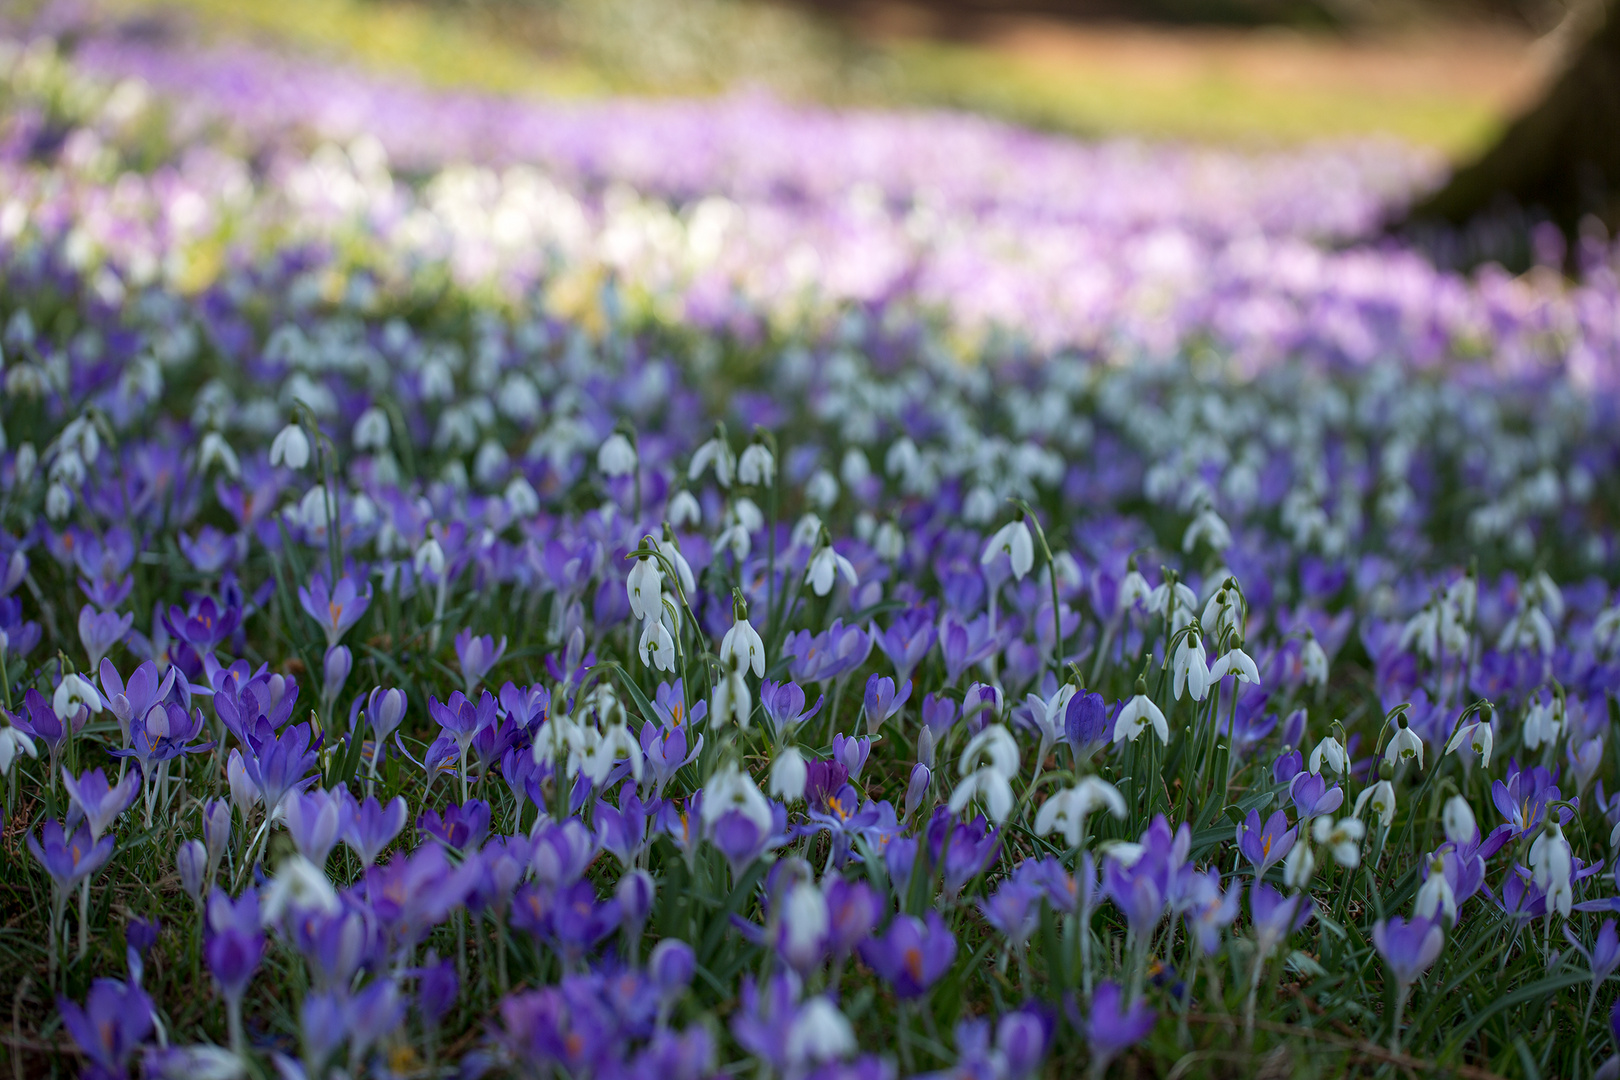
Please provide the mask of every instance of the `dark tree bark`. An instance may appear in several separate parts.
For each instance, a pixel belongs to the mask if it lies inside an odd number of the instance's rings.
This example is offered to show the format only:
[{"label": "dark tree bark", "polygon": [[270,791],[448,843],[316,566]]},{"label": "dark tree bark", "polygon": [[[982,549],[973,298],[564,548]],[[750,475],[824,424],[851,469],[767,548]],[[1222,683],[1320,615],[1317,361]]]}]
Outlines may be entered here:
[{"label": "dark tree bark", "polygon": [[1592,0],[1588,7],[1572,16],[1587,25],[1570,31],[1571,47],[1561,71],[1538,102],[1513,121],[1494,146],[1475,161],[1460,169],[1446,186],[1410,209],[1411,224],[1442,223],[1461,226],[1489,211],[1513,208],[1554,221],[1568,235],[1575,235],[1583,216],[1596,215],[1612,234],[1620,230],[1620,0]]}]

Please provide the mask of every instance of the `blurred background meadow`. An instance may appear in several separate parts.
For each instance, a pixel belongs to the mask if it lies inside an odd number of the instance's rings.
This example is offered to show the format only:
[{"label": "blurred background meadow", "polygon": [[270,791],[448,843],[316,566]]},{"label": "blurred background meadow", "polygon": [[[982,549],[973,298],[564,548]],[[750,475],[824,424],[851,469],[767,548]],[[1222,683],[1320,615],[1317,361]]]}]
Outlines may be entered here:
[{"label": "blurred background meadow", "polygon": [[1080,136],[1128,134],[1268,145],[1342,136],[1387,135],[1458,157],[1477,151],[1501,128],[1504,118],[1533,99],[1557,59],[1556,30],[1568,13],[1557,0],[891,0],[787,3],[756,0],[164,0],[106,0],[107,16],[315,52],[440,85],[562,96],[710,94],[756,88],[790,100],[846,105],[960,108]]}]

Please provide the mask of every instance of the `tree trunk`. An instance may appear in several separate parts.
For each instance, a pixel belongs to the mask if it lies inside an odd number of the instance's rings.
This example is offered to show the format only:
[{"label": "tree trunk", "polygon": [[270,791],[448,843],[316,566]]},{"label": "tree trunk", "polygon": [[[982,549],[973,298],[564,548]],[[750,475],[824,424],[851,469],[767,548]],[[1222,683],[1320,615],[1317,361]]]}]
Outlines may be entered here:
[{"label": "tree trunk", "polygon": [[1583,216],[1593,215],[1603,221],[1611,234],[1620,231],[1620,4],[1614,0],[1595,0],[1570,16],[1587,26],[1570,28],[1571,49],[1559,75],[1537,103],[1516,119],[1482,157],[1459,170],[1445,187],[1412,207],[1408,222],[1464,225],[1487,211],[1514,209],[1552,220],[1568,235],[1575,235]]}]

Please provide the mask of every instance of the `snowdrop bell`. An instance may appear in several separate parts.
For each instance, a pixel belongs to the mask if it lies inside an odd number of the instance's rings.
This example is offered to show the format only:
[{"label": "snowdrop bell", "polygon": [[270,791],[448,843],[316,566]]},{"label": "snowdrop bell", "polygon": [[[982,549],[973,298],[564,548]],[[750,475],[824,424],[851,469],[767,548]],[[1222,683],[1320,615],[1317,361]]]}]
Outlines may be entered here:
[{"label": "snowdrop bell", "polygon": [[1032,569],[1034,556],[1032,535],[1025,521],[1021,518],[1005,525],[992,536],[980,558],[981,565],[987,565],[1001,554],[1007,555],[1014,577],[1020,581]]},{"label": "snowdrop bell", "polygon": [[636,449],[623,432],[614,432],[603,442],[598,451],[597,460],[598,468],[604,475],[612,477],[628,476],[635,472],[638,462]]},{"label": "snowdrop bell", "polygon": [[755,442],[748,446],[743,452],[738,461],[737,474],[738,481],[745,485],[760,487],[769,487],[773,484],[776,466],[774,456],[769,448],[763,443]]},{"label": "snowdrop bell", "polygon": [[296,423],[290,423],[281,430],[272,442],[269,459],[272,466],[285,466],[294,470],[301,470],[308,464],[311,454],[310,442],[302,426]]}]

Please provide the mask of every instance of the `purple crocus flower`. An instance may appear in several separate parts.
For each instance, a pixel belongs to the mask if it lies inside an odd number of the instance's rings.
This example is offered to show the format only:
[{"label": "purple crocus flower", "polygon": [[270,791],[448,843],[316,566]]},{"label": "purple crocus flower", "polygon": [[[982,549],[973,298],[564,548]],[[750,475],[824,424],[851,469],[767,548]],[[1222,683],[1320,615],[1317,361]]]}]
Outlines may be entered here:
[{"label": "purple crocus flower", "polygon": [[885,721],[893,717],[910,697],[912,685],[908,678],[897,691],[894,680],[874,673],[868,678],[864,696],[864,706],[869,734],[875,735]]},{"label": "purple crocus flower", "polygon": [[1406,988],[1434,963],[1443,947],[1444,937],[1441,926],[1436,922],[1417,916],[1409,922],[1398,916],[1391,916],[1386,920],[1376,922],[1371,930],[1374,944],[1400,985]]},{"label": "purple crocus flower", "polygon": [[1329,786],[1325,778],[1317,773],[1298,772],[1293,776],[1290,786],[1290,795],[1300,821],[1305,822],[1315,817],[1335,812],[1343,804],[1343,791],[1337,784]]},{"label": "purple crocus flower", "polygon": [[9,722],[20,731],[44,741],[54,760],[60,753],[69,735],[69,728],[55,712],[50,702],[36,689],[31,687],[24,693],[23,708],[16,713],[5,713]]},{"label": "purple crocus flower", "polygon": [[953,897],[972,879],[989,870],[1001,852],[1000,833],[981,813],[970,822],[956,823],[946,806],[937,808],[928,826],[927,837],[930,857],[935,865],[940,865],[943,856],[943,884],[946,894]]},{"label": "purple crocus flower", "polygon": [[140,777],[134,773],[127,774],[115,785],[110,786],[104,771],[100,769],[90,770],[75,779],[65,767],[62,771],[63,782],[71,801],[67,823],[71,830],[81,817],[88,823],[92,839],[99,841],[116,819],[132,804],[140,789]]},{"label": "purple crocus flower", "polygon": [[399,689],[376,687],[365,699],[365,714],[372,731],[372,736],[379,748],[398,727],[405,716],[408,703],[406,692]]},{"label": "purple crocus flower", "polygon": [[1596,940],[1589,951],[1565,922],[1563,929],[1564,935],[1575,949],[1586,961],[1592,976],[1594,991],[1620,967],[1620,934],[1617,934],[1615,919],[1604,919]]},{"label": "purple crocus flower", "polygon": [[241,998],[258,967],[264,951],[265,939],[260,929],[258,895],[250,889],[234,902],[224,891],[216,887],[210,895],[207,908],[207,923],[209,935],[205,944],[205,955],[209,968],[228,1003],[239,1009]]},{"label": "purple crocus flower", "polygon": [[1304,894],[1285,895],[1269,885],[1257,880],[1250,889],[1250,910],[1254,933],[1261,955],[1267,955],[1313,917],[1315,910],[1309,896]]},{"label": "purple crocus flower", "polygon": [[946,667],[948,682],[954,684],[971,667],[989,658],[1000,650],[1002,643],[1001,638],[991,627],[988,615],[982,615],[965,622],[948,613],[940,623],[939,640]]},{"label": "purple crocus flower", "polygon": [[125,1077],[132,1057],[153,1031],[153,1003],[138,984],[128,984],[108,978],[99,978],[94,981],[84,1007],[61,997],[57,1002],[64,1026],[95,1067],[85,1073],[98,1077]]},{"label": "purple crocus flower", "polygon": [[859,783],[860,775],[870,753],[872,742],[871,737],[857,737],[835,734],[832,743],[833,758],[845,767],[849,780],[853,783]]},{"label": "purple crocus flower", "polygon": [[1110,742],[1112,734],[1112,726],[1102,694],[1089,691],[1082,691],[1073,695],[1065,708],[1064,721],[1065,737],[1077,761],[1088,758],[1100,747]]},{"label": "purple crocus flower", "polygon": [[871,651],[872,641],[869,635],[858,626],[845,626],[841,619],[836,619],[822,634],[815,634],[805,629],[789,635],[782,646],[782,655],[793,658],[790,668],[791,678],[798,683],[830,681],[863,665]]},{"label": "purple crocus flower", "polygon": [[1283,860],[1292,848],[1297,836],[1297,829],[1289,827],[1285,811],[1274,811],[1262,824],[1257,810],[1250,810],[1243,823],[1235,828],[1236,843],[1239,850],[1255,869],[1257,877],[1263,876],[1267,869]]},{"label": "purple crocus flower", "polygon": [[807,697],[803,689],[792,681],[777,683],[767,679],[762,684],[760,690],[761,706],[778,732],[789,731],[818,714],[825,702],[825,695],[820,696],[814,706],[806,711]]},{"label": "purple crocus flower", "polygon": [[520,688],[510,681],[502,686],[498,698],[501,707],[514,724],[520,727],[532,738],[549,715],[551,702],[550,691],[538,684]]},{"label": "purple crocus flower", "polygon": [[274,812],[287,792],[300,788],[308,782],[308,773],[317,765],[319,740],[312,747],[310,725],[305,722],[290,726],[278,736],[250,742],[250,752],[243,756],[244,769],[248,777],[258,789],[269,812]]},{"label": "purple crocus flower", "polygon": [[115,612],[99,613],[92,605],[86,604],[80,611],[78,622],[79,635],[89,658],[89,670],[97,670],[102,660],[111,649],[123,640],[133,624],[134,615],[128,614],[121,616]]},{"label": "purple crocus flower", "polygon": [[417,1007],[424,1023],[430,1029],[437,1028],[459,997],[459,983],[454,962],[450,960],[438,961],[436,953],[430,951],[426,964],[418,970]]},{"label": "purple crocus flower", "polygon": [[460,691],[453,691],[447,702],[441,704],[435,697],[429,697],[428,708],[431,718],[453,738],[463,753],[469,747],[475,734],[483,728],[495,722],[497,714],[496,701],[486,689],[482,694],[476,705]]},{"label": "purple crocus flower", "polygon": [[[1492,782],[1492,800],[1505,821],[1514,827],[1513,840],[1534,834],[1540,827],[1550,804],[1561,800],[1561,794],[1556,784],[1557,771],[1538,766],[1521,770],[1515,760],[1511,760],[1506,779]],[[1560,822],[1566,824],[1572,812],[1566,807],[1559,811]]]},{"label": "purple crocus flower", "polygon": [[315,573],[308,587],[301,586],[297,592],[302,609],[325,631],[328,647],[337,645],[343,636],[367,611],[372,597],[371,585],[366,583],[365,592],[361,593],[354,580],[347,576],[339,580],[334,590],[323,573]]},{"label": "purple crocus flower", "polygon": [[102,868],[114,852],[115,845],[112,836],[104,836],[99,841],[92,838],[89,823],[81,823],[75,831],[68,832],[57,821],[45,821],[38,840],[31,834],[25,835],[29,850],[64,894],[81,881],[92,876]]},{"label": "purple crocus flower", "polygon": [[1004,935],[1013,950],[1021,950],[1039,924],[1044,888],[1028,881],[1015,879],[1005,882],[990,898],[978,900],[978,906],[987,923]]},{"label": "purple crocus flower", "polygon": [[340,827],[340,839],[355,852],[365,867],[370,868],[380,855],[400,832],[408,816],[408,809],[404,796],[397,796],[384,807],[373,795],[357,803],[349,795]]},{"label": "purple crocus flower", "polygon": [[507,640],[504,635],[497,646],[492,635],[476,636],[468,629],[464,628],[455,637],[454,644],[460,667],[469,695],[476,690],[489,670],[501,659],[507,649]]},{"label": "purple crocus flower", "polygon": [[205,596],[188,610],[172,604],[163,618],[164,624],[175,638],[190,645],[200,653],[215,649],[235,632],[241,623],[243,611],[240,605],[221,603],[210,597]]},{"label": "purple crocus flower", "polygon": [[1101,1076],[1110,1062],[1123,1052],[1146,1038],[1156,1022],[1157,1013],[1140,1000],[1127,1005],[1121,987],[1112,981],[1105,981],[1097,985],[1092,996],[1091,1007],[1082,1023],[1077,1023],[1086,1037],[1093,1060],[1091,1071],[1094,1076]]},{"label": "purple crocus flower", "polygon": [[909,676],[933,648],[939,638],[931,605],[923,605],[899,613],[890,628],[882,630],[874,622],[870,627],[870,637],[895,666],[895,681],[900,682],[909,681]]},{"label": "purple crocus flower", "polygon": [[829,920],[829,949],[836,960],[848,956],[860,943],[868,938],[880,915],[880,899],[875,889],[865,881],[835,878],[825,887]]},{"label": "purple crocus flower", "polygon": [[446,806],[442,816],[437,811],[427,810],[418,818],[417,827],[454,850],[465,852],[481,845],[490,828],[491,809],[488,803],[472,798],[462,805],[450,804]]},{"label": "purple crocus flower", "polygon": [[955,958],[957,943],[937,911],[929,910],[923,920],[903,914],[894,917],[883,934],[862,942],[859,947],[861,959],[889,983],[900,1000],[908,1000],[921,996],[948,970]]},{"label": "purple crocus flower", "polygon": [[352,798],[344,788],[339,794],[318,789],[302,793],[296,789],[288,792],[282,804],[288,830],[298,851],[316,867],[324,867],[331,850],[337,843],[346,809],[345,800],[352,805]]},{"label": "purple crocus flower", "polygon": [[924,697],[920,709],[923,723],[936,739],[942,738],[956,720],[957,712],[957,705],[954,699],[946,696],[929,694]]},{"label": "purple crocus flower", "polygon": [[730,1021],[731,1032],[744,1049],[779,1070],[786,1067],[786,1034],[795,1016],[799,987],[799,980],[787,972],[779,972],[761,985],[751,976],[744,979],[739,994],[739,1006]]}]

